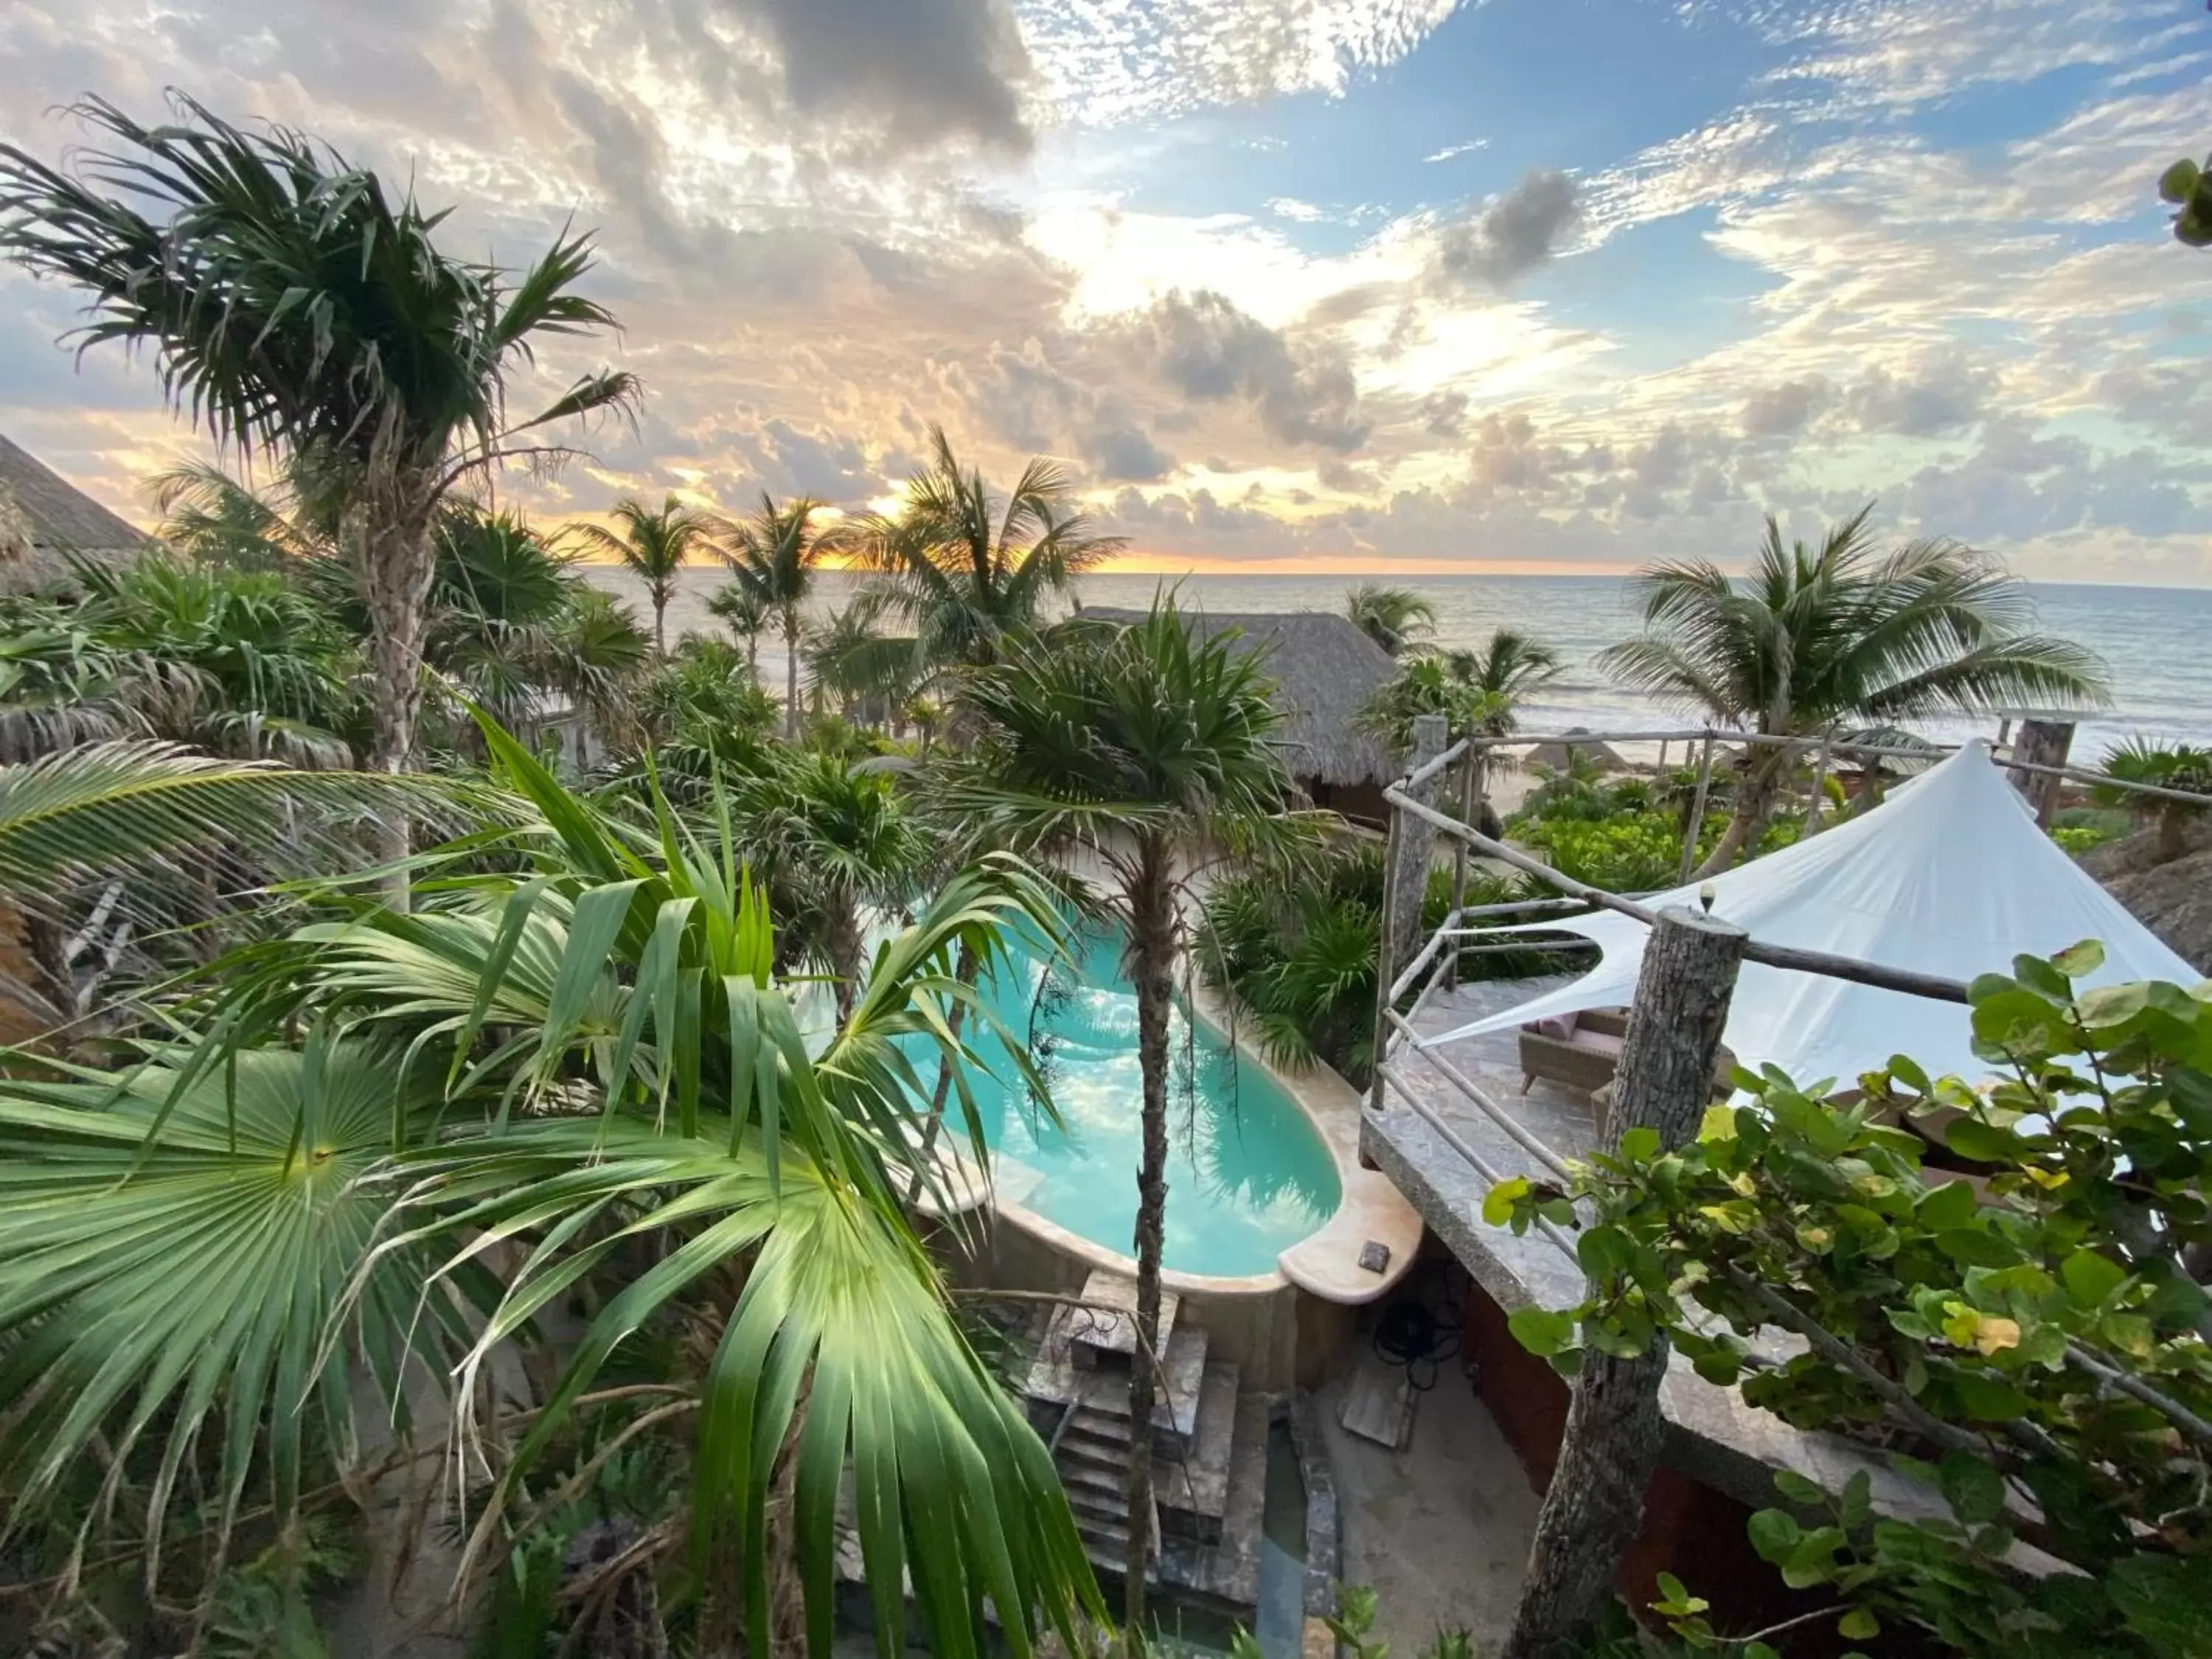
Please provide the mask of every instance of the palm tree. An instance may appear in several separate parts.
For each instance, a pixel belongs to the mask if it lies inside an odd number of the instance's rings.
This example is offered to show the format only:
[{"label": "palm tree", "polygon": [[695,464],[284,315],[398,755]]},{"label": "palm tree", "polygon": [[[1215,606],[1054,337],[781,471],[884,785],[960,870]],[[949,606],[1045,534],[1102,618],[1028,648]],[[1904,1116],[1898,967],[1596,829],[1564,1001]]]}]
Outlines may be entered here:
[{"label": "palm tree", "polygon": [[1364,583],[1353,586],[1346,592],[1346,614],[1354,623],[1388,653],[1395,658],[1432,633],[1437,619],[1434,602],[1408,588],[1377,583]]},{"label": "palm tree", "polygon": [[942,427],[932,427],[933,464],[908,482],[903,507],[896,520],[871,520],[858,545],[863,557],[883,574],[897,605],[913,622],[922,659],[939,667],[973,666],[994,661],[1038,629],[1051,599],[1067,592],[1075,579],[1126,545],[1125,538],[1097,533],[1089,517],[1075,508],[1074,483],[1060,464],[1042,457],[1031,459],[1008,497],[994,501],[978,470],[963,471]]},{"label": "palm tree", "polygon": [[717,521],[704,510],[685,505],[672,493],[657,509],[634,497],[623,499],[611,510],[615,529],[588,524],[578,528],[586,544],[611,556],[645,583],[653,612],[655,655],[665,659],[667,654],[665,623],[666,607],[674,595],[682,571],[693,552],[710,548]]},{"label": "palm tree", "polygon": [[804,947],[833,975],[839,1017],[848,1014],[863,983],[866,927],[870,910],[896,911],[912,900],[934,848],[903,802],[886,772],[862,769],[843,757],[809,750],[786,751],[735,792],[745,841],[763,860],[782,914],[802,919]]},{"label": "palm tree", "polygon": [[[1164,594],[1145,617],[1122,629],[1077,622],[1045,638],[1006,638],[1005,659],[970,675],[963,696],[981,728],[973,753],[954,764],[945,786],[947,805],[1000,844],[1033,844],[1064,852],[1082,846],[1102,856],[1114,879],[1109,905],[1127,933],[1126,963],[1138,1002],[1143,1133],[1134,1238],[1139,1363],[1132,1367],[1130,1421],[1150,1422],[1155,1380],[1143,1357],[1157,1351],[1168,1152],[1169,1025],[1175,972],[1185,934],[1180,898],[1182,878],[1201,853],[1288,842],[1304,820],[1280,816],[1294,792],[1273,737],[1281,721],[1263,665],[1223,638],[1194,635]],[[1152,1509],[1152,1460],[1139,1455],[1129,1462],[1126,1624],[1132,1632],[1142,1629]]]},{"label": "palm tree", "polygon": [[[1829,531],[1818,549],[1785,544],[1773,517],[1745,585],[1708,561],[1672,562],[1651,566],[1635,580],[1647,627],[1644,636],[1610,647],[1597,660],[1624,684],[1660,699],[1773,736],[1801,737],[1833,731],[1843,720],[1886,722],[2013,705],[2105,701],[2107,682],[2095,654],[2071,642],[2031,632],[2033,608],[2024,587],[1990,559],[1953,540],[1923,538],[1882,553],[1868,529],[1869,507]],[[1698,874],[1723,871],[1763,832],[1796,752],[1782,745],[1759,745],[1747,761],[1726,832]]]},{"label": "palm tree", "polygon": [[889,723],[895,730],[929,678],[914,638],[884,635],[880,620],[890,604],[890,595],[879,588],[863,589],[847,605],[810,628],[805,654],[811,678],[818,690],[836,699],[841,714]]},{"label": "palm tree", "polygon": [[632,726],[634,699],[648,666],[647,644],[628,611],[575,573],[568,557],[516,512],[488,513],[473,502],[450,502],[441,522],[425,659],[465,696],[511,730],[532,735],[545,720],[548,693],[562,698],[606,740]]},{"label": "palm tree", "polygon": [[[1052,926],[1049,894],[1017,866],[968,872],[884,945],[848,1015],[828,1033],[807,1032],[775,966],[772,921],[726,829],[704,844],[665,811],[642,832],[563,789],[518,743],[486,722],[494,774],[521,807],[495,862],[477,834],[422,855],[441,876],[410,915],[367,902],[222,963],[209,1032],[131,1072],[65,1085],[0,1084],[0,1371],[10,1390],[0,1467],[12,1496],[93,1461],[137,1480],[131,1510],[205,1504],[218,1523],[258,1486],[280,1528],[299,1513],[303,1458],[348,1458],[345,1416],[356,1392],[396,1407],[416,1361],[475,1401],[481,1367],[588,1279],[595,1310],[531,1414],[475,1425],[505,1442],[493,1490],[471,1510],[465,1573],[556,1521],[539,1480],[563,1437],[660,1435],[666,1455],[688,1463],[695,1499],[645,1540],[645,1566],[685,1548],[731,1566],[708,1585],[741,1596],[752,1651],[770,1651],[770,1613],[795,1577],[811,1647],[826,1653],[835,1586],[827,1539],[848,1492],[878,1620],[902,1620],[908,1582],[935,1651],[977,1659],[986,1595],[1017,1655],[1046,1626],[1073,1645],[1075,1620],[1103,1612],[1048,1451],[968,1345],[902,1206],[917,1054],[975,1059],[945,1036],[946,1009],[963,1006],[1001,1043],[1012,1039],[949,968],[963,949],[998,962],[1012,929]],[[593,1389],[618,1346],[694,1344],[700,1363],[640,1388]],[[200,1437],[222,1449],[187,1480],[159,1480]],[[945,1171],[921,1169],[929,1192],[946,1197]]]},{"label": "palm tree", "polygon": [[1517,726],[1517,708],[1529,696],[1556,679],[1564,671],[1564,664],[1551,646],[1510,626],[1494,629],[1487,643],[1478,651],[1458,649],[1445,652],[1443,657],[1452,680],[1486,693],[1492,701],[1490,712],[1480,723],[1483,732],[1493,737],[1509,736]]},{"label": "palm tree", "polygon": [[839,544],[836,534],[816,529],[813,520],[823,504],[801,496],[779,506],[764,493],[759,510],[738,528],[734,546],[738,577],[762,605],[780,619],[787,655],[786,737],[795,739],[799,723],[799,642],[804,625],[804,609],[820,558]]},{"label": "palm tree", "polygon": [[744,648],[748,672],[757,680],[757,641],[771,620],[770,608],[752,586],[740,576],[720,585],[705,602],[708,611],[726,624]]},{"label": "palm tree", "polygon": [[1455,734],[1484,727],[1500,718],[1506,704],[1504,696],[1455,675],[1447,658],[1433,654],[1413,657],[1374,693],[1355,716],[1355,723],[1399,757],[1411,749],[1413,720],[1423,715],[1441,714]]},{"label": "palm tree", "polygon": [[515,455],[566,453],[539,434],[592,410],[628,410],[637,392],[631,375],[605,371],[584,376],[537,413],[516,420],[506,407],[509,380],[546,338],[607,330],[612,315],[574,289],[592,262],[589,235],[565,236],[522,272],[456,259],[434,240],[442,219],[406,196],[394,204],[378,176],[289,128],[246,132],[180,95],[174,121],[148,128],[98,98],[78,104],[75,113],[118,148],[73,155],[64,172],[11,145],[0,145],[0,252],[36,276],[56,277],[88,291],[88,321],[76,337],[81,348],[111,342],[149,348],[167,398],[222,444],[272,454],[314,485],[317,517],[332,525],[369,617],[371,765],[392,772],[408,766],[422,696],[422,666],[438,506],[450,489]]},{"label": "palm tree", "polygon": [[[2107,777],[2124,783],[2140,783],[2212,796],[2212,750],[2136,736],[2114,746],[2101,767]],[[2164,864],[2182,857],[2188,850],[2188,828],[2212,803],[2197,804],[2154,796],[2103,784],[2094,791],[2099,805],[2149,817],[2155,830],[2154,861]]]}]

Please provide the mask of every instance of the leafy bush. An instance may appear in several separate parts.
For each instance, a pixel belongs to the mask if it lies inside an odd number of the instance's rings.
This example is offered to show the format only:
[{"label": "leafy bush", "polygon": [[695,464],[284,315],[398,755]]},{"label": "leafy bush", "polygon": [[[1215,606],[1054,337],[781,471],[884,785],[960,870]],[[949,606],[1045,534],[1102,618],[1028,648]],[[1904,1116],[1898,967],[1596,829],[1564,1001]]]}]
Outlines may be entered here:
[{"label": "leafy bush", "polygon": [[[1232,995],[1240,1012],[1252,1022],[1263,1053],[1273,1062],[1296,1068],[1324,1062],[1360,1087],[1371,1077],[1376,953],[1386,878],[1382,847],[1365,842],[1341,845],[1295,868],[1266,868],[1240,873],[1215,884],[1208,896],[1195,956],[1206,982]],[[1459,969],[1462,980],[1522,978],[1557,967],[1555,953],[1534,949],[1462,957]],[[1468,907],[1509,902],[1532,896],[1525,883],[1471,872],[1464,899]],[[1421,914],[1424,935],[1442,926],[1451,908],[1451,872],[1432,869]]]},{"label": "leafy bush", "polygon": [[2094,825],[2065,826],[2055,826],[2050,832],[2053,841],[2068,854],[2077,857],[2114,839],[2115,832],[2107,827]]},{"label": "leafy bush", "polygon": [[[1738,1077],[1756,1103],[1711,1108],[1696,1141],[1666,1153],[1650,1130],[1632,1130],[1566,1192],[1516,1180],[1492,1189],[1486,1216],[1524,1229],[1540,1212],[1568,1225],[1588,1201],[1579,1255],[1593,1281],[1590,1299],[1568,1311],[1523,1309],[1510,1322],[1522,1342],[1571,1373],[1586,1352],[1638,1354],[1662,1333],[1710,1379],[1801,1427],[1856,1431],[1887,1447],[1893,1467],[1940,1493],[1948,1515],[1907,1521],[1877,1513],[1863,1471],[1834,1493],[1787,1474],[1777,1482],[1790,1505],[1753,1517],[1752,1543],[1796,1588],[1827,1585],[1840,1601],[1838,1633],[1855,1643],[1903,1623],[1966,1654],[2186,1656],[2212,1651],[2212,1305],[2191,1268],[2212,1247],[2212,993],[2156,983],[2076,989],[2103,960],[2094,942],[1974,981],[1972,1018],[1979,1054],[2003,1075],[1982,1087],[1927,1075],[1905,1056],[1861,1079],[1863,1100],[1838,1104],[1827,1081],[1802,1089],[1777,1072]],[[1926,1167],[1926,1143],[1899,1115],[1944,1112],[1949,1151],[1988,1171],[1985,1188]],[[1659,1609],[1694,1646],[1715,1640],[1705,1608],[1684,1594]],[[1765,1330],[1804,1339],[1781,1364],[1755,1358],[1751,1340]],[[2019,1543],[2044,1553],[2065,1570],[2025,1577],[2008,1565]]]}]

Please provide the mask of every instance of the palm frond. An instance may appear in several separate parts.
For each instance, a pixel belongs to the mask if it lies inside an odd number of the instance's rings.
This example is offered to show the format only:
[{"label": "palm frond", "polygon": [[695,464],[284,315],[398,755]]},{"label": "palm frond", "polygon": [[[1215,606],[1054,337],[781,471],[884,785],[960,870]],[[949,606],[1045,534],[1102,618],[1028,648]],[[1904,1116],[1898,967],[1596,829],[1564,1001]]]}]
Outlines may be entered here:
[{"label": "palm frond", "polygon": [[451,787],[428,777],[290,769],[216,759],[167,744],[125,740],[86,745],[0,769],[0,884],[19,894],[33,893],[68,878],[211,845],[267,848],[314,830],[321,820],[427,809],[452,799]]},{"label": "palm frond", "polygon": [[361,1354],[382,1407],[406,1423],[410,1356],[441,1377],[490,1307],[483,1274],[455,1274],[457,1297],[421,1296],[435,1257],[411,1243],[370,1255],[387,1203],[359,1184],[393,1150],[429,1135],[434,1098],[395,1071],[395,1054],[315,1037],[304,1051],[249,1051],[227,1067],[204,1066],[180,1050],[120,1075],[79,1073],[56,1083],[0,1079],[0,1393],[11,1403],[0,1432],[0,1460],[19,1503],[34,1504],[97,1449],[111,1487],[124,1479],[137,1443],[159,1445],[158,1472],[146,1498],[156,1547],[198,1437],[210,1433],[220,1446],[211,1519],[222,1537],[257,1475],[281,1522],[293,1513],[311,1447],[345,1459],[356,1445],[353,1353]]}]

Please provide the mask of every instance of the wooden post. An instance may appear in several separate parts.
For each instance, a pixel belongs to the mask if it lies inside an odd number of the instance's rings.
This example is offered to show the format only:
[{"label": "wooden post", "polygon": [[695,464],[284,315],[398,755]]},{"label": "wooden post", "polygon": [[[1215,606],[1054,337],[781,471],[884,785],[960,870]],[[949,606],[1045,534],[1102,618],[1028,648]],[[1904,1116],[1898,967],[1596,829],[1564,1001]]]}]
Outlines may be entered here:
[{"label": "wooden post", "polygon": [[1831,735],[1824,733],[1818,752],[1812,782],[1812,796],[1808,812],[1803,833],[1808,837],[1817,835],[1823,826],[1824,787],[1829,772],[1831,754]]},{"label": "wooden post", "polygon": [[[1382,1110],[1384,1087],[1381,1070],[1389,1036],[1389,989],[1397,975],[1419,951],[1420,915],[1436,831],[1410,815],[1394,807],[1390,821],[1377,965],[1377,988],[1373,1050],[1375,1073],[1370,1090],[1370,1110]],[[1409,775],[1433,761],[1446,747],[1447,726],[1442,715],[1421,715],[1414,719]],[[1432,805],[1439,781],[1433,777],[1410,793],[1425,805]]]},{"label": "wooden post", "polygon": [[[2017,762],[2054,768],[2065,766],[2075,730],[2072,720],[2039,717],[2022,717],[2012,746],[2011,759]],[[2033,806],[2039,824],[2047,830],[2056,811],[2063,781],[2057,775],[2014,770],[2010,775],[2014,785]]]},{"label": "wooden post", "polygon": [[[1471,828],[1480,828],[1475,818],[1485,795],[1484,784],[1488,750],[1481,746],[1479,734],[1472,730],[1466,735],[1469,748],[1461,764],[1461,793],[1458,815],[1460,821]],[[1465,841],[1454,839],[1451,910],[1455,913],[1464,908],[1472,851]],[[1457,951],[1453,951],[1444,969],[1443,983],[1447,989],[1457,988]]]},{"label": "wooden post", "polygon": [[1696,863],[1696,849],[1710,786],[1714,751],[1714,738],[1709,731],[1704,740],[1701,762],[1691,811],[1685,825],[1684,845],[1677,884],[1686,884]]},{"label": "wooden post", "polygon": [[[1559,1456],[1540,1510],[1529,1563],[1504,1659],[1542,1659],[1580,1650],[1577,1639],[1603,1613],[1621,1559],[1641,1530],[1645,1495],[1666,1435],[1658,1391],[1668,1364],[1669,1346],[1662,1335],[1643,1356],[1624,1359],[1588,1351],[1575,1382]],[[1645,949],[1615,1084],[1608,1149],[1632,1127],[1655,1130],[1663,1150],[1676,1148],[1695,1137],[1711,1096],[1713,1069],[1747,935],[1732,924],[1678,906],[1661,913]]]}]

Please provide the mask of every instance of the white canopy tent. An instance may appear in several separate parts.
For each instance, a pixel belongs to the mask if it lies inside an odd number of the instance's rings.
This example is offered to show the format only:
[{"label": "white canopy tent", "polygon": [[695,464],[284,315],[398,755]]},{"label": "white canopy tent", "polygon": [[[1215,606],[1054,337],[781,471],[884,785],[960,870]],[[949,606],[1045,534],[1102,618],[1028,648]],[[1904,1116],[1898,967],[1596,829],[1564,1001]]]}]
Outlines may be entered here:
[{"label": "white canopy tent", "polygon": [[[1981,740],[1973,741],[1862,817],[1713,878],[1713,915],[1740,925],[1755,939],[1968,981],[1982,972],[2008,971],[2016,953],[2046,956],[2087,938],[2103,943],[2106,962],[2089,984],[2157,979],[2192,986],[2203,976],[2147,930],[2044,834]],[[1936,1074],[1977,1075],[1985,1069],[1973,1056],[1967,1011],[1960,1006],[1814,975],[1746,964],[1735,993],[1724,1040],[1743,1066],[1776,1065],[1803,1085],[1828,1078],[1846,1081],[1904,1053]],[[1604,953],[1599,967],[1572,983],[1513,1009],[1423,1041],[1424,1048],[1575,1011],[1631,1002],[1649,929],[1631,916],[1606,912],[1500,932],[1570,931],[1592,939]],[[1698,884],[1642,900],[1650,909],[1698,903]]]}]

